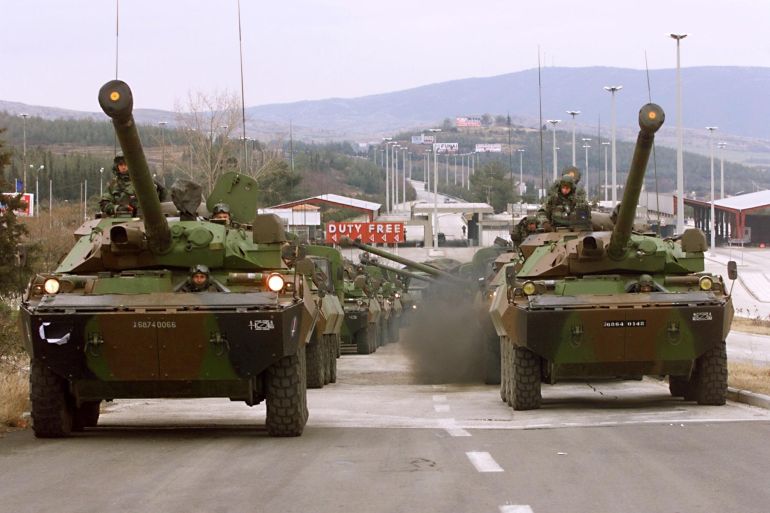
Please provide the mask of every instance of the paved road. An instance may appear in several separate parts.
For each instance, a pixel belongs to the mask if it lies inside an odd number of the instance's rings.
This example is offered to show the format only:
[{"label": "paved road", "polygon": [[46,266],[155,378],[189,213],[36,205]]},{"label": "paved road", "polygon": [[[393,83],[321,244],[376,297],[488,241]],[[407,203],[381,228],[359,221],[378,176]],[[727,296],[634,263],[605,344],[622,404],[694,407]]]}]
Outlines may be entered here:
[{"label": "paved road", "polygon": [[29,431],[12,432],[0,440],[0,512],[191,512],[504,512],[689,512],[719,511],[766,512],[770,499],[767,476],[770,471],[770,412],[738,404],[703,408],[671,397],[657,381],[572,383],[545,388],[542,410],[515,413],[500,401],[497,387],[472,384],[423,384],[399,345],[389,345],[370,356],[342,356],[338,383],[309,393],[310,421],[301,439],[270,439],[263,430],[264,409],[221,400],[119,401],[109,406],[97,428],[67,440],[35,440]]}]

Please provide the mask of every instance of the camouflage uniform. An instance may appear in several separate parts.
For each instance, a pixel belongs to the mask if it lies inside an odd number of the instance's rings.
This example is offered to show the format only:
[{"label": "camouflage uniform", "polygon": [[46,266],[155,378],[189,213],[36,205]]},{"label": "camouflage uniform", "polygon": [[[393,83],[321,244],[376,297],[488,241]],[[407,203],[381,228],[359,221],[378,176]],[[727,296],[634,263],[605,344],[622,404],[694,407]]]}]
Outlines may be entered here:
[{"label": "camouflage uniform", "polygon": [[108,186],[106,191],[101,198],[99,204],[101,211],[108,216],[130,215],[132,216],[137,215],[138,207],[138,200],[128,173],[119,173],[118,166],[122,158],[116,157],[113,169],[115,176]]},{"label": "camouflage uniform", "polygon": [[[580,209],[588,213],[588,205],[585,199],[585,193],[581,194],[576,189],[575,183],[571,175],[565,174],[559,182],[555,183],[555,192],[553,187],[544,206],[546,215],[550,224],[554,227],[564,226],[569,227],[573,226],[575,219],[574,214]],[[569,185],[570,189],[569,193],[565,195],[561,192],[562,185]]]}]

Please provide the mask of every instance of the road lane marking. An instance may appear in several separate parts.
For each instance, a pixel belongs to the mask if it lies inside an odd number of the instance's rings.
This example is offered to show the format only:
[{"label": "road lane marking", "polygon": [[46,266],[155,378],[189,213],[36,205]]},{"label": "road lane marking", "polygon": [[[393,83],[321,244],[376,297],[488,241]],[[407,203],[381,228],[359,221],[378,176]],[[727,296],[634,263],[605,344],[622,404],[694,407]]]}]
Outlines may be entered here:
[{"label": "road lane marking", "polygon": [[455,437],[468,437],[472,436],[469,432],[462,428],[456,426],[456,421],[452,418],[444,418],[439,420],[440,427],[446,431],[450,436]]},{"label": "road lane marking", "polygon": [[488,452],[466,452],[466,455],[478,472],[504,472],[504,469],[497,464],[497,463]]},{"label": "road lane marking", "polygon": [[436,404],[435,403],[434,408],[435,411],[440,413],[445,412],[449,412],[451,407],[447,404]]},{"label": "road lane marking", "polygon": [[533,513],[533,511],[529,505],[504,505],[499,507],[500,513]]},{"label": "road lane marking", "polygon": [[447,396],[445,395],[433,395],[433,401],[437,403],[443,403],[447,402]]}]

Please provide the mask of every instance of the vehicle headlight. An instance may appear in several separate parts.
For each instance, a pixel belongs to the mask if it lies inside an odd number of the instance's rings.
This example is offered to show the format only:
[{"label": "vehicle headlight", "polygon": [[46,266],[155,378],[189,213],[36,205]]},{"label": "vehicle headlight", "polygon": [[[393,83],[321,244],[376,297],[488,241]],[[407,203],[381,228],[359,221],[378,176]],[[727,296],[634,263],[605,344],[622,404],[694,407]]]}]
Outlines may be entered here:
[{"label": "vehicle headlight", "polygon": [[44,283],[44,289],[47,294],[57,294],[60,289],[60,283],[57,279],[53,278],[48,278]]},{"label": "vehicle headlight", "polygon": [[530,281],[528,281],[523,284],[522,289],[525,295],[529,296],[534,294],[537,292],[537,288],[534,282]]},{"label": "vehicle headlight", "polygon": [[710,277],[706,276],[702,276],[699,280],[699,286],[701,290],[706,291],[711,290],[713,285],[713,281]]},{"label": "vehicle headlight", "polygon": [[396,293],[395,296],[396,299],[398,299],[402,296],[401,295],[400,293]]},{"label": "vehicle headlight", "polygon": [[268,276],[267,281],[267,285],[268,289],[274,292],[278,292],[284,289],[285,281],[282,275],[278,273],[273,273]]}]

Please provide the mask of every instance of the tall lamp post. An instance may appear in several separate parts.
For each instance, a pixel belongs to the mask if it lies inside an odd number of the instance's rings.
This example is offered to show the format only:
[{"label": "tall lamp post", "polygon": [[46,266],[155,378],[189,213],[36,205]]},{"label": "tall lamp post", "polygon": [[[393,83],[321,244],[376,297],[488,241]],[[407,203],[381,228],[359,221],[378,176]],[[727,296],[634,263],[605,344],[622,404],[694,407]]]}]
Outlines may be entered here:
[{"label": "tall lamp post", "polygon": [[437,196],[438,169],[437,160],[437,153],[434,149],[433,154],[433,198],[434,202],[433,215],[433,248],[436,249],[438,248],[438,227],[437,204],[438,203]]},{"label": "tall lamp post", "polygon": [[546,121],[551,124],[553,129],[553,143],[552,147],[553,159],[553,181],[556,182],[557,178],[557,166],[558,168],[557,159],[556,136],[556,125],[562,121],[555,119],[550,119]]},{"label": "tall lamp post", "polygon": [[723,141],[718,143],[718,147],[720,151],[720,158],[721,162],[720,169],[720,199],[724,199],[724,148],[726,147],[727,143]]},{"label": "tall lamp post", "polygon": [[609,187],[608,178],[608,157],[607,150],[611,143],[609,142],[601,142],[602,146],[604,146],[604,169],[605,173],[604,188],[604,201],[608,201],[608,191]]},{"label": "tall lamp post", "polygon": [[715,126],[708,126],[704,128],[709,131],[710,168],[710,221],[709,225],[710,235],[710,243],[711,251],[714,252],[715,248],[715,222],[714,189],[714,163],[713,140],[713,132],[719,128]]},{"label": "tall lamp post", "polygon": [[20,114],[23,120],[23,162],[22,164],[23,174],[22,193],[26,193],[27,178],[26,173],[27,164],[26,163],[26,121],[29,115],[25,113]]},{"label": "tall lamp post", "polygon": [[388,154],[390,150],[389,146],[392,142],[392,138],[383,138],[383,142],[385,143],[384,162],[384,166],[386,174],[386,202],[385,209],[386,213],[390,213],[390,192],[389,169]]},{"label": "tall lamp post", "polygon": [[520,172],[519,191],[520,195],[523,195],[523,154],[526,150],[521,148],[516,150],[519,154],[520,168]]},{"label": "tall lamp post", "polygon": [[[35,217],[39,216],[39,173],[45,169],[45,165],[40,165],[37,169],[35,176],[35,192],[34,209]],[[35,166],[31,165],[29,166],[31,169]]]},{"label": "tall lamp post", "polygon": [[[406,210],[406,197],[407,163],[407,148],[408,147],[404,146],[402,152],[402,202],[405,206]],[[411,152],[409,152],[409,156],[411,157]]]},{"label": "tall lamp post", "polygon": [[676,229],[678,234],[682,234],[684,230],[684,180],[683,157],[683,132],[682,109],[681,81],[680,72],[680,46],[681,40],[687,37],[686,33],[681,34],[671,33],[668,35],[676,41],[676,74],[677,96],[677,220]]},{"label": "tall lamp post", "polygon": [[102,166],[99,171],[100,177],[100,199],[103,194],[103,175],[104,169]]},{"label": "tall lamp post", "polygon": [[572,165],[576,167],[576,130],[575,117],[582,112],[578,110],[568,110],[567,113],[572,116]]},{"label": "tall lamp post", "polygon": [[161,130],[162,157],[161,170],[161,174],[165,181],[165,127],[168,123],[165,121],[158,122]]},{"label": "tall lamp post", "polygon": [[621,90],[623,86],[621,84],[616,86],[605,86],[604,89],[611,93],[611,130],[612,176],[612,203],[613,209],[617,202],[617,173],[616,150],[616,118],[615,93]]},{"label": "tall lamp post", "polygon": [[591,138],[582,138],[583,144],[582,148],[585,150],[585,160],[584,183],[584,187],[587,195],[590,199],[589,177],[588,170],[588,149],[592,147],[587,143],[591,141]]}]

